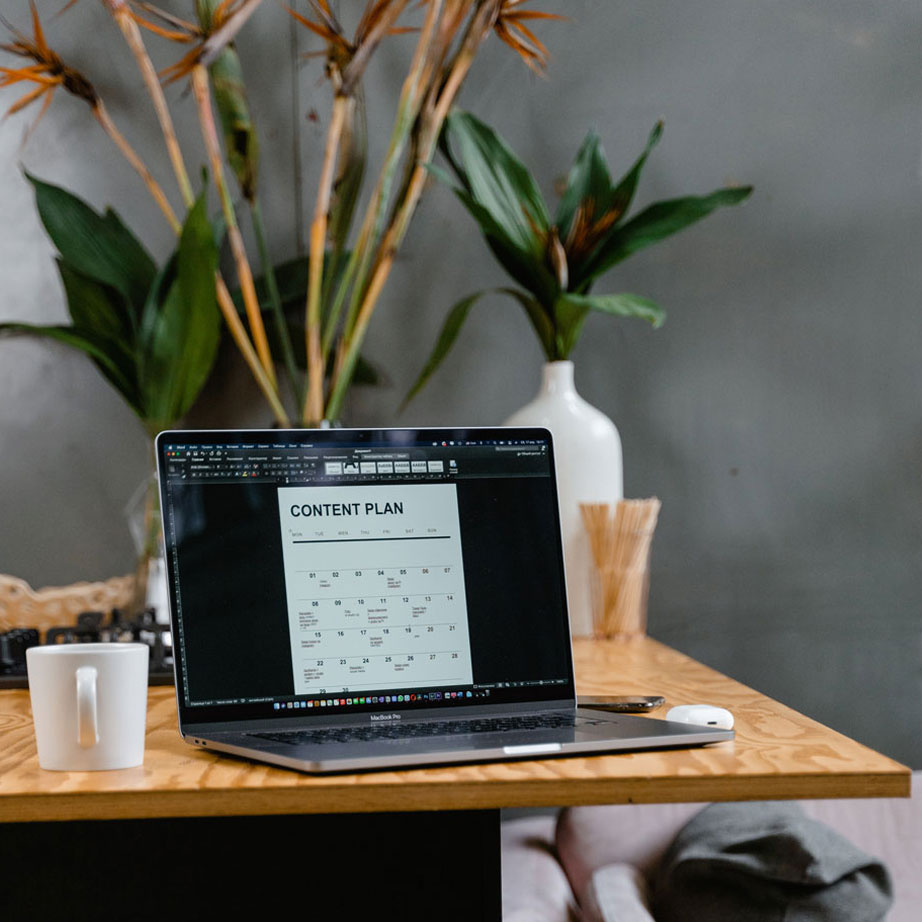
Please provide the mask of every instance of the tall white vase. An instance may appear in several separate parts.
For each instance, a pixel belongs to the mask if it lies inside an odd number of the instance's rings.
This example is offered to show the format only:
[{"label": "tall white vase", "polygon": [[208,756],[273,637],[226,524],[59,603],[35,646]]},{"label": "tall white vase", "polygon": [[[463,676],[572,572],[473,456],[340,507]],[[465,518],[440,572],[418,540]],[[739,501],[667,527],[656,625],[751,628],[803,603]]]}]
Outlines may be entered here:
[{"label": "tall white vase", "polygon": [[562,532],[566,564],[571,631],[574,637],[592,635],[591,577],[591,558],[589,544],[579,508],[580,503],[614,503],[623,498],[623,477],[621,440],[614,423],[604,414],[581,398],[574,387],[574,364],[568,360],[545,363],[539,393],[534,400],[506,420],[506,425],[547,427],[553,434]]}]

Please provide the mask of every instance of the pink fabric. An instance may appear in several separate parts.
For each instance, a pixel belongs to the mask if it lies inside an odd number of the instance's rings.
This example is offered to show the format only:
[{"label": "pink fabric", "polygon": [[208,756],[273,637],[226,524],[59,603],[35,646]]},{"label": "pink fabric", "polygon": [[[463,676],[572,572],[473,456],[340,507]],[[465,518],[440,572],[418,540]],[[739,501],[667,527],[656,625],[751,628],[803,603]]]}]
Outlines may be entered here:
[{"label": "pink fabric", "polygon": [[551,815],[517,819],[502,825],[502,888],[503,922],[577,922],[583,918],[577,910],[570,885],[554,850],[553,842],[556,816]]},{"label": "pink fabric", "polygon": [[569,808],[561,812],[556,832],[556,844],[560,859],[578,900],[582,904],[593,873],[598,868],[616,864],[633,864],[648,878],[679,829],[703,808],[704,804],[652,804],[648,805],[613,805]]},{"label": "pink fabric", "polygon": [[614,864],[600,868],[593,874],[585,895],[580,905],[586,917],[586,922],[655,922],[650,910],[650,896],[648,881],[637,868],[629,864]]}]

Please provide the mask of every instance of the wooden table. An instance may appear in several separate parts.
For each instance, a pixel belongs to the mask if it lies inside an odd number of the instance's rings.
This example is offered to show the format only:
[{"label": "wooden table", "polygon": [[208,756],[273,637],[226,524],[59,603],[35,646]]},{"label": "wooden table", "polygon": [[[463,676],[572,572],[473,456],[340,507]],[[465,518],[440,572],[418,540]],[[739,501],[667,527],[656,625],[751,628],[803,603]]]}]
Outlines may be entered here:
[{"label": "wooden table", "polygon": [[[184,745],[178,735],[173,688],[151,688],[145,763],[137,769],[82,774],[46,772],[38,768],[27,691],[0,691],[0,823],[49,823],[111,819],[130,821],[198,817],[291,817],[303,814],[402,813],[401,824],[430,811],[454,811],[454,819],[471,810],[491,827],[498,823],[498,808],[605,803],[909,796],[911,770],[653,640],[646,638],[628,642],[577,641],[574,649],[579,692],[589,694],[664,694],[668,705],[705,702],[726,707],[736,716],[736,740],[697,748],[318,777],[221,756]],[[484,831],[474,823],[463,834],[471,844]],[[490,901],[497,898],[498,876],[485,885]],[[485,861],[490,863],[497,842],[492,838]]]}]

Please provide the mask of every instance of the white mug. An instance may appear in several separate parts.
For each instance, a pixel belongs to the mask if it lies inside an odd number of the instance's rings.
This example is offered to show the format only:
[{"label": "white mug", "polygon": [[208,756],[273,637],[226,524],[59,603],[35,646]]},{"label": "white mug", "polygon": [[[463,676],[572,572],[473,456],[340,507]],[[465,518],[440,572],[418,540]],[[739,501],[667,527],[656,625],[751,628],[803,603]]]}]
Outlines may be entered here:
[{"label": "white mug", "polygon": [[135,767],[143,763],[147,701],[149,647],[144,643],[80,643],[31,647],[26,651],[28,679],[40,768],[67,771],[105,770]]}]

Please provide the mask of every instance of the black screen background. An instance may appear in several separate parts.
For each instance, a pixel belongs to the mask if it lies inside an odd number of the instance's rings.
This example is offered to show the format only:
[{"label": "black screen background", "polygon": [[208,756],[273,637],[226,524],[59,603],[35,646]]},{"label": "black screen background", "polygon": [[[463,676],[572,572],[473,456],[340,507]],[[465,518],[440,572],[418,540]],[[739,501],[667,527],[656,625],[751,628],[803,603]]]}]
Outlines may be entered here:
[{"label": "black screen background", "polygon": [[[172,484],[172,498],[175,551],[169,564],[177,569],[183,617],[181,639],[186,659],[188,703],[294,696],[277,491],[275,483],[228,483]],[[569,642],[564,612],[565,596],[555,536],[558,532],[552,476],[458,479],[457,487],[474,684],[569,678]],[[543,695],[530,688],[526,698],[564,697],[559,686]]]},{"label": "black screen background", "polygon": [[288,634],[288,624],[276,485],[270,483],[174,485],[173,489],[173,516],[176,540],[176,560],[183,618],[181,639],[186,656],[187,694],[190,701],[281,696],[292,693],[293,682]]}]

